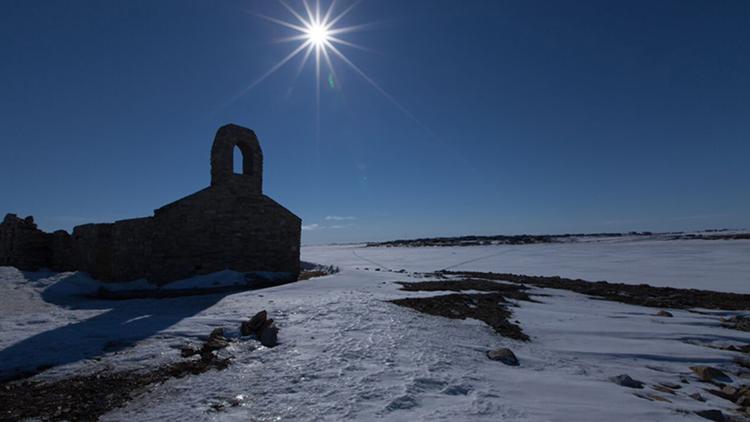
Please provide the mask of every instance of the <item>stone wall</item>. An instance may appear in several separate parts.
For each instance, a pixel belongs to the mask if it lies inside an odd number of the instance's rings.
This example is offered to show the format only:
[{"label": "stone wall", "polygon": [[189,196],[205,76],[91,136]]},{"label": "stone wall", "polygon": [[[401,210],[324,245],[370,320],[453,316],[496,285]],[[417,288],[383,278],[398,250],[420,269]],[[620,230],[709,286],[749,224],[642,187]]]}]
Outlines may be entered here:
[{"label": "stone wall", "polygon": [[[242,271],[299,272],[300,219],[265,195],[252,193],[244,183],[235,182],[213,186],[155,211],[153,248],[158,259],[153,259],[151,273],[154,280],[159,281],[163,277],[175,279],[183,278],[190,273],[202,274],[217,271],[227,267]],[[244,210],[241,214],[236,213],[238,209]]]},{"label": "stone wall", "polygon": [[[211,152],[211,186],[156,210],[153,217],[138,218],[103,224],[88,224],[75,227],[72,234],[60,231],[50,234],[38,230],[31,217],[23,220],[10,213],[0,226],[0,265],[12,265],[24,270],[33,270],[44,267],[59,271],[79,270],[89,272],[94,278],[106,281],[124,281],[146,278],[154,282],[163,283],[196,275],[229,269],[244,272],[270,272],[287,273],[294,278],[299,272],[301,219],[262,193],[262,153],[256,136],[251,130],[234,125],[227,125],[218,130]],[[243,169],[241,174],[233,173],[233,149],[236,145],[243,154]]]},{"label": "stone wall", "polygon": [[51,259],[52,252],[51,247],[51,235],[38,229],[31,216],[22,219],[13,214],[7,214],[0,226],[0,265],[11,265],[23,270],[34,270],[47,264]]}]

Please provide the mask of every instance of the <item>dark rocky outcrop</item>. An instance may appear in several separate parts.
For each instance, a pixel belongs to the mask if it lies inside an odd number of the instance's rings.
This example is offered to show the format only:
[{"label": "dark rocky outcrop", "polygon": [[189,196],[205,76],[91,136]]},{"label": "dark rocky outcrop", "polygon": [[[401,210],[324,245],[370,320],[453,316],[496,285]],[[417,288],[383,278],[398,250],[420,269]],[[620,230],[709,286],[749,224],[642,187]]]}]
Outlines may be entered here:
[{"label": "dark rocky outcrop", "polygon": [[[58,271],[79,270],[89,272],[94,278],[105,281],[128,281],[142,278],[161,283],[228,269],[244,272],[275,272],[294,280],[300,271],[299,254],[301,219],[262,193],[262,152],[254,131],[235,125],[228,125],[218,129],[211,152],[211,186],[157,209],[152,217],[138,218],[103,224],[87,224],[75,227],[71,235],[61,230],[51,234],[38,230],[30,216],[23,220],[10,213],[0,225],[0,265],[11,265],[23,270],[36,270],[43,267]],[[236,146],[243,154],[242,174],[233,173],[233,150]]]}]

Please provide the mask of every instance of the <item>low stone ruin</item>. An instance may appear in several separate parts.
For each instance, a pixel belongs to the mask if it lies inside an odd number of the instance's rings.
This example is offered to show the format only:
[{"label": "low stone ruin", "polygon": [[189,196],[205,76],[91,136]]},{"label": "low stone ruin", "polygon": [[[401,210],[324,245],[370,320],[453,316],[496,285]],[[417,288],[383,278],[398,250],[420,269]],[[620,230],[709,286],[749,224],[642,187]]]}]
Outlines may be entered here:
[{"label": "low stone ruin", "polygon": [[[153,216],[117,221],[113,223],[79,225],[70,234],[62,230],[49,234],[38,229],[32,217],[21,218],[9,213],[0,225],[0,264],[30,271],[46,268],[56,271],[86,271],[94,278],[105,281],[127,281],[145,278],[157,284],[228,269],[243,272],[277,273],[282,278],[295,279],[300,272],[300,251],[301,219],[262,193],[263,156],[257,137],[252,130],[231,124],[219,128],[211,150],[211,186],[155,210]],[[242,152],[243,166],[241,174],[234,173],[233,154],[235,146]]]}]

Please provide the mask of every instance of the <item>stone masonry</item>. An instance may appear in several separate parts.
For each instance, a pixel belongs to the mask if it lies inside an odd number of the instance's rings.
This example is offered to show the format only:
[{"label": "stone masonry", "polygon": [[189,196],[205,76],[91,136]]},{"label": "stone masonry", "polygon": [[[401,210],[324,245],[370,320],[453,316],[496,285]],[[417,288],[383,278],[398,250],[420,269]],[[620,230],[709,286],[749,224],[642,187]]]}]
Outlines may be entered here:
[{"label": "stone masonry", "polygon": [[[75,227],[71,235],[62,230],[47,234],[37,228],[31,216],[23,219],[9,213],[0,225],[0,265],[14,266],[22,270],[50,269],[56,271],[86,270],[93,278],[105,281],[127,281],[145,278],[157,284],[227,269],[243,272],[271,272],[295,279],[300,269],[299,261],[301,226],[301,219],[262,193],[263,155],[255,132],[231,123],[218,129],[211,151],[211,186],[157,209],[151,217],[137,218],[102,224],[87,224]],[[242,173],[236,174],[233,169],[233,153],[236,146],[243,156]]]}]

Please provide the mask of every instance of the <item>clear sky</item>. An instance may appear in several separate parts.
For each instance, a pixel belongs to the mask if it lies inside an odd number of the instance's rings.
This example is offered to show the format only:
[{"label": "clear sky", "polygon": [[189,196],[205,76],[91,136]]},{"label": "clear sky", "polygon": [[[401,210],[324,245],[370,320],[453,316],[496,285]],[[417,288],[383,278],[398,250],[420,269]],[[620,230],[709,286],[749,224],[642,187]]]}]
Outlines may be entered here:
[{"label": "clear sky", "polygon": [[[43,229],[70,229],[77,224],[151,215],[153,209],[209,185],[209,151],[216,128],[230,122],[255,129],[265,154],[264,192],[303,218],[305,243],[372,240],[439,235],[750,228],[750,1],[543,1],[363,0],[336,25],[372,24],[340,37],[373,51],[339,45],[340,50],[388,94],[390,100],[339,58],[333,58],[335,78],[323,67],[317,124],[315,66],[309,60],[295,81],[300,55],[238,98],[239,94],[301,43],[277,41],[296,32],[259,17],[258,13],[292,22],[296,19],[280,3],[268,1],[3,1],[0,19],[0,212],[32,214]],[[352,2],[340,0],[334,10],[343,12]],[[289,5],[302,12],[303,4],[290,0]]]}]

